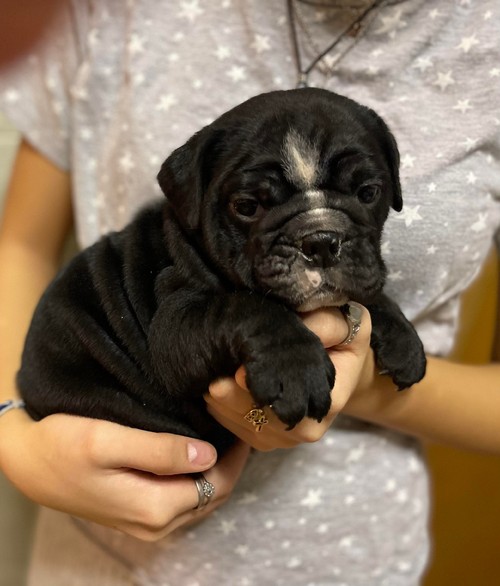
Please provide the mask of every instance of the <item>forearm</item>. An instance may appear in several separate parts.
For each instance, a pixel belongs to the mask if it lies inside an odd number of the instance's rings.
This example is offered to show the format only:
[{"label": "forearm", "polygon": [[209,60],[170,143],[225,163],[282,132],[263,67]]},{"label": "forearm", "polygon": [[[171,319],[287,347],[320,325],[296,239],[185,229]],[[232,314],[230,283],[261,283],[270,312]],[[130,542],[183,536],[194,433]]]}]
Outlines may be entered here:
[{"label": "forearm", "polygon": [[2,308],[0,322],[0,362],[2,366],[0,374],[0,400],[10,399],[16,396],[17,392],[15,388],[15,375],[19,367],[24,340],[35,305],[46,286],[55,273],[56,267],[52,261],[42,262],[38,253],[30,248],[17,244],[1,244],[0,249],[0,307]]},{"label": "forearm", "polygon": [[18,370],[25,336],[36,304],[43,291],[56,272],[65,241],[71,225],[70,176],[47,160],[27,143],[22,140],[16,159],[2,217],[0,232],[0,365],[0,399],[9,399],[15,397],[15,374]]},{"label": "forearm", "polygon": [[371,388],[354,395],[346,407],[345,412],[353,416],[427,440],[452,445],[456,447],[500,454],[500,364],[479,365],[464,365],[437,358],[429,358],[427,373],[424,379],[411,389],[398,393],[388,376],[373,375]]}]

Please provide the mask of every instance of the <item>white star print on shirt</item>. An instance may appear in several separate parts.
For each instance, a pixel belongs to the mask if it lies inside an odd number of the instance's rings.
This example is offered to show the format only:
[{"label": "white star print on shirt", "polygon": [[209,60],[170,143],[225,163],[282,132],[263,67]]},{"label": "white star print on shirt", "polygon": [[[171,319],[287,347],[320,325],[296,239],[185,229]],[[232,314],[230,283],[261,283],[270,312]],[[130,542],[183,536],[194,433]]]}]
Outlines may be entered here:
[{"label": "white star print on shirt", "polygon": [[171,107],[177,104],[178,102],[177,98],[171,94],[167,94],[162,96],[161,96],[156,106],[156,110],[165,112],[169,111]]},{"label": "white star print on shirt", "polygon": [[466,179],[467,180],[467,184],[474,185],[475,185],[477,181],[477,177],[473,172],[469,172]]},{"label": "white star print on shirt", "polygon": [[462,49],[464,53],[468,53],[471,49],[471,48],[479,44],[479,42],[475,35],[476,34],[474,34],[469,37],[464,37],[461,39],[461,43],[455,48],[460,49]]},{"label": "white star print on shirt", "polygon": [[125,152],[123,156],[119,159],[119,165],[122,171],[127,174],[135,168],[135,165],[132,159],[130,152]]},{"label": "white star print on shirt", "polygon": [[401,9],[396,9],[392,15],[385,16],[381,16],[380,19],[382,23],[379,29],[375,30],[375,34],[389,34],[390,37],[394,37],[397,30],[403,28],[407,26],[407,22],[402,19],[403,13]]},{"label": "white star print on shirt", "polygon": [[387,279],[392,282],[402,281],[404,277],[403,277],[402,273],[399,269],[398,271],[389,271],[388,276],[387,274]]},{"label": "white star print on shirt", "polygon": [[179,15],[180,17],[188,19],[191,23],[195,21],[197,17],[201,15],[204,11],[199,5],[199,0],[193,0],[181,2],[181,10]]},{"label": "white star print on shirt", "polygon": [[409,154],[405,154],[402,158],[401,161],[401,165],[402,169],[408,168],[412,168],[416,159],[417,158]]},{"label": "white star print on shirt", "polygon": [[450,69],[447,73],[438,72],[438,77],[436,81],[434,81],[433,85],[437,85],[443,91],[447,89],[449,85],[454,85],[455,81],[452,76],[452,72]]},{"label": "white star print on shirt", "polygon": [[397,217],[399,219],[404,221],[407,227],[411,226],[414,221],[423,220],[419,213],[420,205],[412,206],[406,205]]},{"label": "white star print on shirt", "polygon": [[234,551],[239,555],[243,557],[245,557],[248,553],[249,549],[248,545],[245,545],[241,544],[237,546]]},{"label": "white star print on shirt", "polygon": [[135,54],[144,52],[143,38],[136,34],[132,34],[129,41],[128,46],[128,50],[131,55],[135,55]]},{"label": "white star print on shirt", "polygon": [[255,493],[249,492],[245,492],[240,499],[237,500],[238,504],[244,505],[248,505],[253,503],[257,501],[258,499],[257,495]]},{"label": "white star print on shirt", "polygon": [[216,50],[215,53],[216,57],[220,60],[224,60],[230,57],[231,53],[230,49],[228,47],[223,45],[219,45]]},{"label": "white star print on shirt", "polygon": [[466,147],[467,152],[473,150],[478,142],[478,139],[473,139],[469,137],[466,137],[465,141],[462,143],[461,144]]},{"label": "white star print on shirt", "polygon": [[382,256],[386,256],[390,254],[391,253],[390,242],[388,241],[384,241],[381,246],[381,250]]},{"label": "white star print on shirt", "polygon": [[385,492],[389,492],[390,493],[395,491],[397,486],[396,480],[392,478],[391,478],[387,480],[385,486]]},{"label": "white star print on shirt", "polygon": [[429,68],[433,67],[433,63],[429,57],[418,57],[416,61],[412,66],[414,68],[418,69],[422,72],[424,72]]},{"label": "white star print on shirt", "polygon": [[232,519],[228,520],[222,520],[219,527],[223,534],[226,536],[236,531],[236,521],[235,519]]},{"label": "white star print on shirt", "polygon": [[357,447],[350,450],[346,458],[345,462],[348,463],[356,462],[358,461],[364,456],[365,452],[365,445],[362,443],[357,446]]},{"label": "white star print on shirt", "polygon": [[463,114],[467,112],[469,110],[473,108],[470,104],[470,99],[466,99],[464,100],[458,100],[457,104],[453,107],[453,110],[457,110],[461,112]]},{"label": "white star print on shirt", "polygon": [[270,41],[269,37],[264,35],[256,34],[253,42],[250,46],[259,54],[263,52],[270,50]]},{"label": "white star print on shirt", "polygon": [[232,80],[234,82],[242,81],[246,79],[246,72],[245,68],[241,66],[233,65],[233,67],[226,73]]},{"label": "white star print on shirt", "polygon": [[480,213],[477,221],[471,226],[471,230],[475,232],[480,232],[486,229],[486,225],[487,215],[486,213]]},{"label": "white star print on shirt", "polygon": [[300,503],[302,506],[306,506],[310,508],[314,508],[321,504],[322,504],[322,497],[323,491],[320,487],[320,489],[310,489],[308,492],[306,497],[302,499]]},{"label": "white star print on shirt", "polygon": [[339,543],[339,547],[348,549],[348,548],[352,547],[353,542],[354,540],[354,536],[350,535],[349,535],[340,539]]}]

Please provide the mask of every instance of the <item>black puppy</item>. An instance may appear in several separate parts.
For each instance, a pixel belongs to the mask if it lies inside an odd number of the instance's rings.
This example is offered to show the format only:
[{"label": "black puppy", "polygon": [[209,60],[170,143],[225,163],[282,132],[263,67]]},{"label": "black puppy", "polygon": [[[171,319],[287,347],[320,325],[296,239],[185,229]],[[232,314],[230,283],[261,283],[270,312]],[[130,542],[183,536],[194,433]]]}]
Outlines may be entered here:
[{"label": "black puppy", "polygon": [[234,373],[240,364],[245,364],[249,388],[257,406],[271,405],[278,417],[292,428],[305,416],[320,420],[329,410],[335,371],[319,339],[305,327],[296,312],[328,305],[341,306],[351,299],[369,306],[373,324],[372,344],[379,366],[390,374],[398,388],[409,387],[425,375],[425,357],[420,340],[397,306],[382,294],[386,270],[380,254],[380,237],[390,206],[399,211],[402,206],[396,142],[382,120],[373,111],[339,95],[313,88],[269,93],[248,100],[200,131],[166,160],[158,177],[168,203],[154,204],[140,213],[123,231],[110,234],[79,254],[57,277],[41,299],[29,330],[18,381],[29,414],[36,420],[57,411],[100,418],[153,431],[167,431],[206,439],[223,450],[233,438],[206,413],[202,396],[213,379]]}]

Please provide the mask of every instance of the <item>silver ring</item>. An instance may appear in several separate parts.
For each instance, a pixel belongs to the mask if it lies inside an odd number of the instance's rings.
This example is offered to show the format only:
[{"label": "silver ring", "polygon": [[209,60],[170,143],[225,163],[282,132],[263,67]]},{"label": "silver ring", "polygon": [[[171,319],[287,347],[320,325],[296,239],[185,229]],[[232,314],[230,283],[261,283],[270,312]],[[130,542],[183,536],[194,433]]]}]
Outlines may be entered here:
[{"label": "silver ring", "polygon": [[361,307],[356,304],[349,303],[339,308],[344,316],[349,329],[348,335],[346,337],[339,345],[347,345],[351,343],[359,332],[361,328],[361,319],[363,311]]},{"label": "silver ring", "polygon": [[193,508],[196,510],[201,510],[206,507],[209,502],[211,497],[215,494],[215,488],[213,484],[206,480],[207,479],[200,473],[193,476],[193,478],[198,494],[198,503],[196,507]]}]

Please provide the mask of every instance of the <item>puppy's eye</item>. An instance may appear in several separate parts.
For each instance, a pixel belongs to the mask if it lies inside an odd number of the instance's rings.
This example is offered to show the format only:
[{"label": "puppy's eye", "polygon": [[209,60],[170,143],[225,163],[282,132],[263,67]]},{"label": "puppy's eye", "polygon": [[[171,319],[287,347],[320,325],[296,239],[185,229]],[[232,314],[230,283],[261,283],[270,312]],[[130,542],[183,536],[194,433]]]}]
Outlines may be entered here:
[{"label": "puppy's eye", "polygon": [[357,196],[360,202],[366,204],[372,203],[379,196],[381,189],[379,185],[365,185],[360,188],[357,193]]},{"label": "puppy's eye", "polygon": [[255,199],[250,197],[243,197],[234,200],[231,204],[232,209],[236,215],[244,219],[254,219],[260,216],[262,211],[262,207],[259,202]]}]

